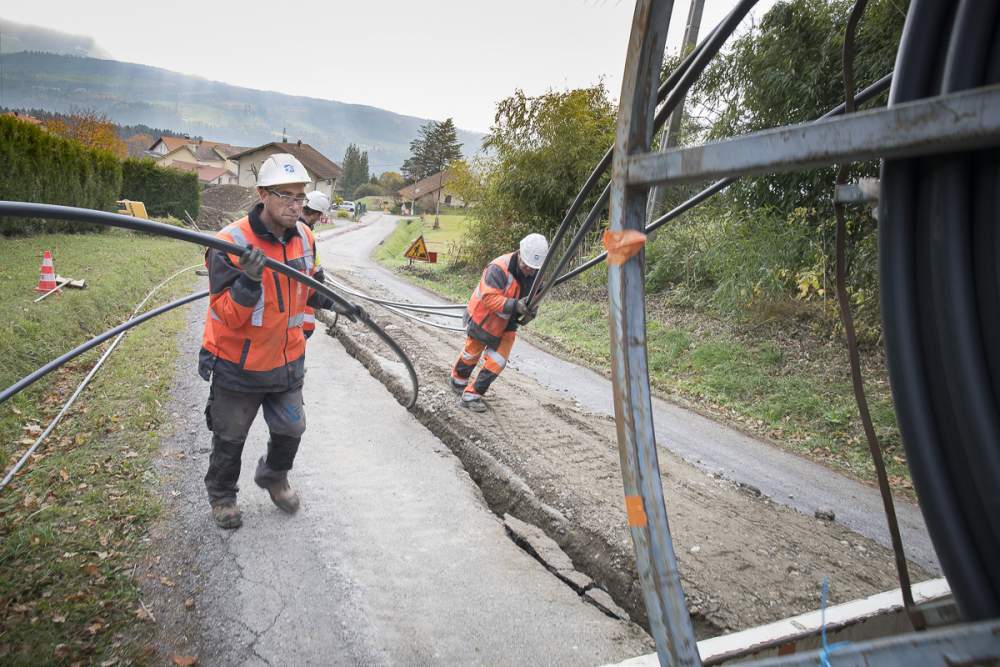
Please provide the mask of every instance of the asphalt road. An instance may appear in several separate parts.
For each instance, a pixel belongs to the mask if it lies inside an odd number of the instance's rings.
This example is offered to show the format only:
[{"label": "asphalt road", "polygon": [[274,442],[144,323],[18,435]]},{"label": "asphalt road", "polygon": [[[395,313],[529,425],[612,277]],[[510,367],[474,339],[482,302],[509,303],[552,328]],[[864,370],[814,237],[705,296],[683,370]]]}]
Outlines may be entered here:
[{"label": "asphalt road", "polygon": [[[648,637],[635,626],[604,615],[513,543],[455,457],[330,337],[319,331],[308,343],[305,394],[308,428],[289,479],[302,496],[303,508],[293,518],[280,513],[251,481],[256,460],[266,449],[267,427],[259,417],[246,441],[239,499],[245,523],[238,531],[222,531],[212,524],[201,479],[207,466],[209,436],[200,413],[209,387],[195,373],[205,303],[191,307],[171,404],[176,433],[164,443],[162,473],[169,509],[150,586],[165,575],[175,580],[154,600],[163,654],[197,654],[202,665],[574,665],[612,662],[651,650]],[[177,602],[194,590],[194,611],[186,612]]]},{"label": "asphalt road", "polygon": [[[890,548],[891,544],[878,491],[815,463],[663,400],[654,399],[653,406],[658,445],[666,448],[704,470],[753,487],[776,502],[793,508],[810,516],[819,508],[833,508],[837,521],[854,531]],[[342,271],[354,274],[360,284],[376,284],[405,301],[443,303],[441,299],[403,280],[370,259],[371,252],[393,229],[398,218],[378,213],[369,213],[363,223],[321,234],[321,259],[334,276]],[[527,374],[544,386],[575,399],[586,411],[614,415],[610,380],[588,369],[563,360],[530,344],[521,338],[515,347],[506,372],[513,370]],[[896,511],[907,557],[930,572],[940,574],[940,567],[918,506],[904,500],[896,500]],[[456,333],[456,350],[461,335]],[[450,325],[455,321],[439,320]]]}]

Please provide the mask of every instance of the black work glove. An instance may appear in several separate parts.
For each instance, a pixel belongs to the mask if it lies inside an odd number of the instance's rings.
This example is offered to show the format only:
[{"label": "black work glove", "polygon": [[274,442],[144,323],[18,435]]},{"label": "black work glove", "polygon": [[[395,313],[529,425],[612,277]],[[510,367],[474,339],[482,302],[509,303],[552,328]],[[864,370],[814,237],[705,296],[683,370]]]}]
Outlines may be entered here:
[{"label": "black work glove", "polygon": [[353,323],[357,323],[359,320],[363,322],[368,320],[368,315],[361,306],[349,304],[345,306],[340,304],[339,302],[335,302],[331,307],[331,310],[345,317]]},{"label": "black work glove", "polygon": [[240,258],[240,266],[247,277],[256,282],[262,281],[262,276],[266,261],[266,257],[260,249],[249,246],[243,253]]},{"label": "black work glove", "polygon": [[515,304],[514,313],[520,316],[525,316],[531,309],[529,306],[527,296],[518,300]]},{"label": "black work glove", "polygon": [[520,316],[518,320],[519,324],[525,325],[532,321],[537,315],[537,308],[530,308],[525,314]]}]

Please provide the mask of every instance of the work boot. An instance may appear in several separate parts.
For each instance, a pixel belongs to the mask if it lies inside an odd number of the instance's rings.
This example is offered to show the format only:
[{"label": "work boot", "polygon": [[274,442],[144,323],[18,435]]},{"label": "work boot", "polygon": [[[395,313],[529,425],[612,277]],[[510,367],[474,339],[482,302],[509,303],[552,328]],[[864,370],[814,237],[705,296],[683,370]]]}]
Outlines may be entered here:
[{"label": "work boot", "polygon": [[212,515],[215,522],[220,528],[227,529],[238,529],[242,524],[242,517],[241,512],[235,500],[229,501],[222,501],[212,505]]},{"label": "work boot", "polygon": [[462,407],[466,408],[475,413],[482,413],[487,411],[487,406],[484,400],[480,395],[469,392],[464,392],[461,399],[460,404]]},{"label": "work boot", "polygon": [[460,394],[464,391],[467,385],[467,380],[459,380],[455,378],[449,374],[448,382],[450,387],[455,393]]},{"label": "work boot", "polygon": [[267,464],[264,457],[260,457],[253,481],[260,487],[267,490],[273,503],[282,511],[289,514],[295,514],[300,506],[300,500],[298,495],[290,486],[287,480],[287,471],[274,471]]}]

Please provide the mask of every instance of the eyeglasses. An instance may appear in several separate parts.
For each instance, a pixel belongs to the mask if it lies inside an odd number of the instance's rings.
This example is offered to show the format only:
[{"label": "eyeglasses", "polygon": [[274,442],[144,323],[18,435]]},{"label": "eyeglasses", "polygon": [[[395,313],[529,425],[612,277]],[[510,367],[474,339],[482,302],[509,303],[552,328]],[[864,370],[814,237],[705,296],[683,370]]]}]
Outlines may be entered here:
[{"label": "eyeglasses", "polygon": [[268,188],[268,192],[273,195],[278,197],[286,206],[303,206],[307,201],[307,197],[303,195],[293,195],[280,193]]}]

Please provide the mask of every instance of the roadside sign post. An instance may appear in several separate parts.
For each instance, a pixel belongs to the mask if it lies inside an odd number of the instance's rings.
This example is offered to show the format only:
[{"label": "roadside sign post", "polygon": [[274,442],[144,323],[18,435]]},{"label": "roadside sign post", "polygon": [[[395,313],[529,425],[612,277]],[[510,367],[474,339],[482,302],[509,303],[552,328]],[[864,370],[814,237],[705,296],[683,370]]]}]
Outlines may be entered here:
[{"label": "roadside sign post", "polygon": [[404,253],[404,257],[408,259],[411,267],[414,260],[432,263],[436,263],[437,257],[437,253],[428,251],[426,242],[422,234],[413,241]]}]

